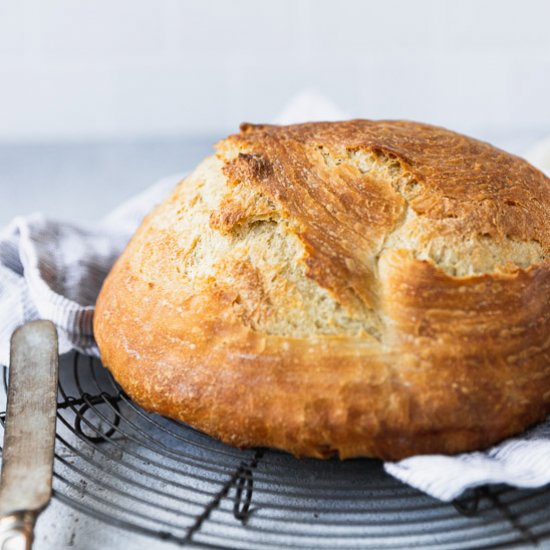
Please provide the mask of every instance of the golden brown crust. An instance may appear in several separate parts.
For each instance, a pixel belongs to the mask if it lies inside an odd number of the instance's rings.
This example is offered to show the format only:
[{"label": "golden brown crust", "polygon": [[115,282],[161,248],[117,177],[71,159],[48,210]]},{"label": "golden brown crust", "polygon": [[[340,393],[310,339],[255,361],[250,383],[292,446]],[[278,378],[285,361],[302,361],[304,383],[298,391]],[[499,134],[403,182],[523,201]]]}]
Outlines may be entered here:
[{"label": "golden brown crust", "polygon": [[[435,127],[409,122],[352,121],[343,123],[316,123],[286,127],[244,125],[240,134],[229,138],[217,146],[223,174],[218,200],[203,207],[205,225],[225,248],[210,270],[196,277],[189,263],[198,239],[185,240],[176,226],[188,206],[206,198],[192,193],[191,179],[181,184],[170,200],[147,218],[107,279],[97,303],[94,325],[103,360],[126,391],[145,408],[186,422],[235,446],[274,446],[301,456],[373,456],[392,460],[419,453],[452,453],[485,447],[544,418],[550,411],[550,190],[549,179],[522,160],[476,140]],[[297,336],[272,320],[317,291],[347,311],[343,321]],[[266,278],[267,264],[257,264],[251,235],[256,223],[273,223],[284,228],[282,239],[296,239],[303,249],[302,257],[291,257],[284,270]],[[303,282],[287,269],[303,263],[306,291],[295,291]],[[468,255],[467,275],[454,265]]]}]

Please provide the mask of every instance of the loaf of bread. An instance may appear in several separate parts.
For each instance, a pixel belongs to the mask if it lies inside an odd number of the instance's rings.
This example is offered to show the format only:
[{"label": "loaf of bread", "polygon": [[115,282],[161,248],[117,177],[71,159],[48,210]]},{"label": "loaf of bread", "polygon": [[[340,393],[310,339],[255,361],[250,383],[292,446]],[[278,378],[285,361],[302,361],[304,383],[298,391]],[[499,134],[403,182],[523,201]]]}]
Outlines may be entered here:
[{"label": "loaf of bread", "polygon": [[234,446],[276,447],[304,457],[363,456],[397,459],[420,453],[454,453],[487,447],[542,420],[550,411],[550,180],[524,160],[468,137],[437,127],[413,122],[355,120],[344,122],[280,126],[243,124],[240,133],[229,137],[146,218],[106,280],[97,303],[94,324],[102,359],[124,390],[143,408],[184,422]]}]

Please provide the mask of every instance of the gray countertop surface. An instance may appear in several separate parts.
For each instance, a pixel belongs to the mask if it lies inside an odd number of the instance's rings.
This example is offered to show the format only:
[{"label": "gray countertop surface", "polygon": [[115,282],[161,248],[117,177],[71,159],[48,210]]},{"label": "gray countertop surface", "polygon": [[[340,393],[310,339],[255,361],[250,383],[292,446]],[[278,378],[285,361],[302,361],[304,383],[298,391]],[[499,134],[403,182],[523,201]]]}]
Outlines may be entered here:
[{"label": "gray countertop surface", "polygon": [[166,175],[190,170],[204,157],[212,152],[216,137],[193,139],[169,139],[146,142],[88,143],[69,144],[65,143],[42,145],[0,145],[0,227],[6,225],[14,216],[39,211],[47,216],[67,220],[93,221],[108,213],[111,209]]}]

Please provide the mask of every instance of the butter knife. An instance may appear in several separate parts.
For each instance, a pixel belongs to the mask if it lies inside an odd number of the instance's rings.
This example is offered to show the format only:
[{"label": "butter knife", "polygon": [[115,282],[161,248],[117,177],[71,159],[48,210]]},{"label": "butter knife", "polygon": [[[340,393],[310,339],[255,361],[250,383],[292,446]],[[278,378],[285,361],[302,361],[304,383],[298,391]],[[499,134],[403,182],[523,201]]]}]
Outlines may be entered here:
[{"label": "butter knife", "polygon": [[31,549],[34,525],[38,515],[51,499],[55,438],[58,371],[58,345],[56,327],[49,321],[40,320],[27,323],[13,333],[11,341],[9,380],[0,487],[0,550]]}]

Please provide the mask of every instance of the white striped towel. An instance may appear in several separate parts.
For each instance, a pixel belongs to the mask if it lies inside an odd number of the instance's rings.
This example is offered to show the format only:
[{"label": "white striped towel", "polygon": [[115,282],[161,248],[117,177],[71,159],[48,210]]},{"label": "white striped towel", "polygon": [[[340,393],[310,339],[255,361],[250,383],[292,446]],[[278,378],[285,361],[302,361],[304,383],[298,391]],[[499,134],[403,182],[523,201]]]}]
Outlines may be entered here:
[{"label": "white striped towel", "polygon": [[87,354],[98,355],[92,332],[92,321],[95,300],[106,275],[145,214],[155,202],[161,201],[182,176],[173,176],[162,180],[144,192],[115,210],[97,224],[67,223],[48,219],[39,214],[15,218],[0,234],[0,364],[8,365],[9,359],[9,341],[14,330],[26,321],[40,318],[52,320],[58,326],[60,354],[75,349]]},{"label": "white striped towel", "polygon": [[[8,364],[9,340],[14,329],[25,321],[40,318],[51,319],[57,324],[60,337],[60,353],[76,349],[88,354],[97,355],[92,332],[92,319],[94,302],[105,275],[146,212],[166,195],[180,178],[174,176],[161,181],[147,191],[116,210],[96,225],[60,223],[37,215],[15,219],[0,235],[0,363]],[[457,497],[468,488],[493,483],[505,483],[520,487],[537,487],[550,483],[550,417],[545,422],[520,435],[484,452],[469,453],[457,456],[417,456],[395,463],[385,463],[386,471],[397,478],[439,499],[448,501]]]}]

